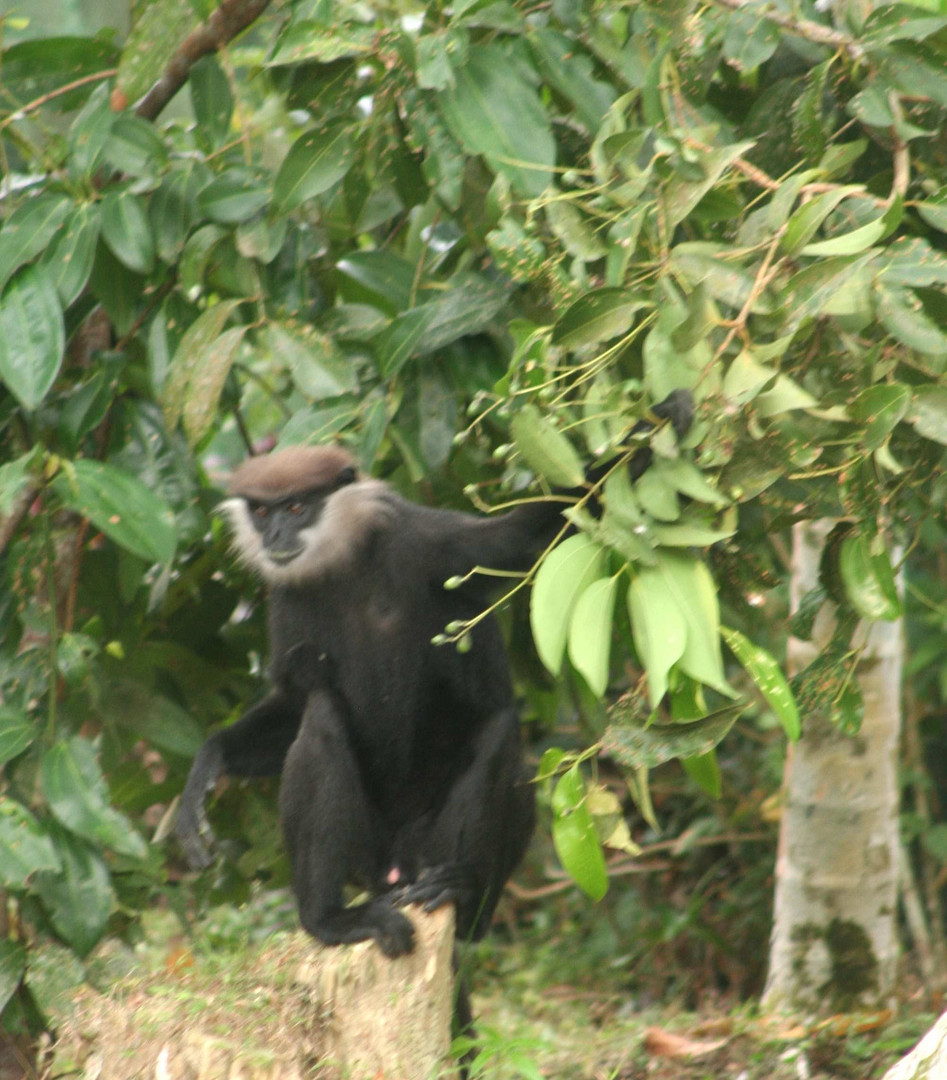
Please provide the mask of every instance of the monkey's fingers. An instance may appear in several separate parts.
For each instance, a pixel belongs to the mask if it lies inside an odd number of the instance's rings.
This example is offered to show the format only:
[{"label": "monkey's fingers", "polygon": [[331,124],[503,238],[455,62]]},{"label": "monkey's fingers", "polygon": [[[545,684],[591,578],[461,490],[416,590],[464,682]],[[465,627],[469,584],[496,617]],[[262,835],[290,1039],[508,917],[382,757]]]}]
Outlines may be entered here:
[{"label": "monkey's fingers", "polygon": [[203,810],[196,813],[179,810],[178,818],[175,824],[175,834],[190,869],[199,870],[207,869],[213,862],[212,849],[216,842],[213,831]]}]

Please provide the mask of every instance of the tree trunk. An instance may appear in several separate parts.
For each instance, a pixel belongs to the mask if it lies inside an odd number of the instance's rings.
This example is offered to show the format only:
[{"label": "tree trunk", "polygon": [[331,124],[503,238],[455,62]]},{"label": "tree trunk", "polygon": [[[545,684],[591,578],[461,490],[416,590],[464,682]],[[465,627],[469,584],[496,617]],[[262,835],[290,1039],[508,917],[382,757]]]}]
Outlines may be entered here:
[{"label": "tree trunk", "polygon": [[[866,645],[856,672],[864,703],[864,718],[857,736],[842,735],[824,715],[808,715],[803,718],[803,736],[787,755],[784,783],[785,800],[778,847],[775,904],[769,971],[763,1002],[764,1008],[824,1013],[885,1004],[893,988],[898,952],[896,917],[899,857],[897,754],[901,714],[902,625],[899,621],[865,625]],[[798,524],[794,530],[793,605],[816,584],[822,545],[831,523]],[[830,637],[834,626],[817,622],[813,643],[790,639],[789,663],[792,671],[802,670]]]},{"label": "tree trunk", "polygon": [[53,1075],[77,1074],[107,1080],[156,1077],[160,1080],[299,1080],[316,1074],[326,1080],[429,1080],[457,1076],[449,1057],[454,986],[453,968],[454,910],[448,905],[428,915],[413,907],[404,910],[416,928],[415,951],[394,961],[386,958],[372,941],[343,947],[323,947],[302,932],[281,938],[261,951],[248,951],[222,967],[196,959],[178,969],[141,976],[133,973],[104,996],[84,989],[78,997],[75,1014],[62,1025],[54,1051]]}]

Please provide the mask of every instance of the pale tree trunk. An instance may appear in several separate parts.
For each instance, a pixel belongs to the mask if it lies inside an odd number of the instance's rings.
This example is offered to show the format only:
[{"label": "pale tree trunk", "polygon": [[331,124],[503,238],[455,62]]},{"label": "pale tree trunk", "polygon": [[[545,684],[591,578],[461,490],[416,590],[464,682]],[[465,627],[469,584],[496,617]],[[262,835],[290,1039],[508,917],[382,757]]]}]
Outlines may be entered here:
[{"label": "pale tree trunk", "polygon": [[[803,716],[803,736],[787,755],[784,785],[784,804],[777,859],[775,905],[768,978],[763,1001],[764,1008],[824,1013],[885,1004],[893,988],[898,955],[896,915],[899,864],[897,755],[901,718],[902,627],[900,621],[872,623],[864,628],[868,640],[856,673],[864,702],[864,719],[856,736],[843,735],[822,715]],[[816,584],[823,542],[831,522],[798,525],[794,531],[792,602],[795,610],[801,596]],[[831,635],[835,620],[818,620],[813,642],[790,641],[789,662],[792,671],[802,670]]]}]

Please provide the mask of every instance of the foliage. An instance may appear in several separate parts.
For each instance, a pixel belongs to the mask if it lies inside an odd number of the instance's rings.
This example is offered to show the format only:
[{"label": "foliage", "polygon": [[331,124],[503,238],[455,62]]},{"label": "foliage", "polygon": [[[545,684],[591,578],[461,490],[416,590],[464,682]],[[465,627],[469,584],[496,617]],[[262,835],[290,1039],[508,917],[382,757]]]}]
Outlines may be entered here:
[{"label": "foliage", "polygon": [[[84,955],[106,929],[118,930],[165,883],[162,849],[142,842],[178,789],[206,722],[232,717],[251,693],[245,657],[261,647],[253,587],[229,566],[212,510],[220,471],[254,447],[342,438],[369,467],[415,497],[460,505],[519,497],[531,482],[572,484],[591,461],[605,478],[565,513],[577,531],[510,591],[532,585],[531,616],[539,655],[562,692],[530,692],[531,707],[550,730],[570,692],[584,705],[582,735],[547,770],[559,854],[589,894],[608,884],[597,836],[615,838],[615,808],[582,766],[602,744],[625,766],[644,815],[651,814],[646,775],[655,753],[684,756],[690,775],[714,791],[721,780],[713,748],[744,703],[729,701],[752,681],[791,737],[799,714],[760,630],[757,605],[780,572],[778,532],[803,516],[844,518],[822,571],[825,596],[860,617],[896,617],[891,546],[942,524],[947,413],[947,208],[944,168],[947,14],[925,7],[716,2],[530,5],[464,0],[450,7],[290,0],[199,60],[184,47],[212,6],[150,0],[120,50],[109,35],[16,40],[4,49],[0,141],[5,176],[0,252],[0,424],[6,460],[0,473],[4,585],[0,679],[0,880],[28,922]],[[282,874],[256,794],[230,793],[217,895],[241,895],[250,876]],[[850,677],[857,651],[842,638],[794,684],[797,698],[858,724]],[[28,953],[15,944],[0,953],[0,1002],[29,1022]],[[188,84],[165,112],[133,108],[173,59],[189,72]],[[680,445],[652,407],[681,388],[694,394],[697,420]],[[654,466],[632,484],[623,463],[646,451]],[[609,688],[625,695],[610,712],[599,703]],[[462,648],[466,625],[446,631]]]}]

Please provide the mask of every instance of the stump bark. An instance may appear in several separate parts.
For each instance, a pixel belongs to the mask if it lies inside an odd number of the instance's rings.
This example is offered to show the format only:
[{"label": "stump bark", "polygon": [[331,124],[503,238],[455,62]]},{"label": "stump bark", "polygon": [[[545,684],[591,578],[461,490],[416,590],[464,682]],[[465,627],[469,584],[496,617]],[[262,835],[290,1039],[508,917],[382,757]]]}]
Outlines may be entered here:
[{"label": "stump bark", "polygon": [[413,953],[396,960],[387,959],[372,941],[344,947],[323,947],[303,933],[291,935],[255,954],[234,958],[233,967],[204,972],[198,956],[187,970],[153,976],[133,976],[112,988],[108,996],[84,992],[74,1015],[63,1027],[55,1051],[53,1071],[76,1070],[89,1080],[302,1080],[316,1071],[328,1080],[429,1080],[457,1076],[449,1058],[454,983],[452,965],[454,914],[452,906],[427,914],[413,907],[405,912],[415,925],[416,943]]}]

